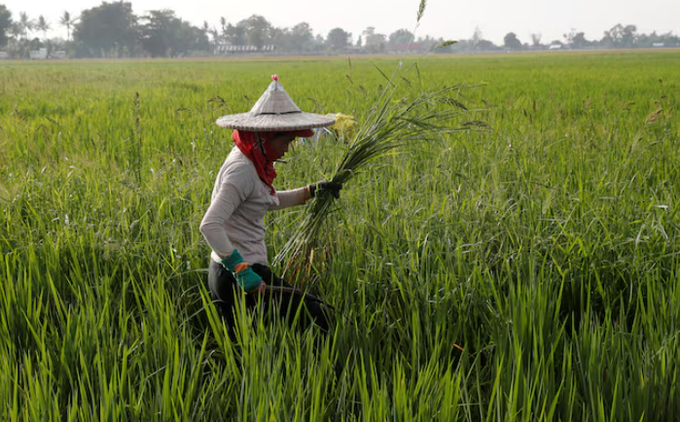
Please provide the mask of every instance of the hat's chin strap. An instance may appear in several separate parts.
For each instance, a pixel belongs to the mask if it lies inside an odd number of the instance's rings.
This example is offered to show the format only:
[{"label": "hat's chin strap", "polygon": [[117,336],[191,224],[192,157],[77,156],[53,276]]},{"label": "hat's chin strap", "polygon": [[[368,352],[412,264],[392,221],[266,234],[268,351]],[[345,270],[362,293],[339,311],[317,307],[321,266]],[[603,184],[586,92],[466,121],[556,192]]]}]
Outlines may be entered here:
[{"label": "hat's chin strap", "polygon": [[263,140],[261,136],[260,137],[260,132],[256,132],[256,136],[258,147],[259,147],[262,154],[265,158],[266,161],[269,161],[265,148],[263,144]]}]

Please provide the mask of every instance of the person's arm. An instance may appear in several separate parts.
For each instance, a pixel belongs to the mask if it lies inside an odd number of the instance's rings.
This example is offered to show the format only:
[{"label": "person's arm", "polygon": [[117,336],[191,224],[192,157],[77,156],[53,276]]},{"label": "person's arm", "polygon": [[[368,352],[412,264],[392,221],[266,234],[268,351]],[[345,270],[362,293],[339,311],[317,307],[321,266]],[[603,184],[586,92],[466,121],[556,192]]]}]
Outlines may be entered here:
[{"label": "person's arm", "polygon": [[309,187],[304,187],[295,189],[282,191],[276,191],[276,195],[278,200],[278,205],[270,207],[270,210],[276,210],[304,204],[311,198]]},{"label": "person's arm", "polygon": [[270,208],[270,210],[276,210],[298,205],[303,205],[311,198],[315,197],[316,193],[327,189],[335,198],[339,198],[342,185],[338,183],[328,182],[324,180],[309,185],[305,187],[283,191],[276,191],[276,195],[278,199],[278,205]]}]

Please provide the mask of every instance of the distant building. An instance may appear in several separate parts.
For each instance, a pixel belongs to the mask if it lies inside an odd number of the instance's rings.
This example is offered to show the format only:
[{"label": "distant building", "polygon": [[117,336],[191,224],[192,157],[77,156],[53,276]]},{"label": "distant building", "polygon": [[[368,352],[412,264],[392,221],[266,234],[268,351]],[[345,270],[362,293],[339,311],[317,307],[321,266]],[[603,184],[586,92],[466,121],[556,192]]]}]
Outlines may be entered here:
[{"label": "distant building", "polygon": [[50,53],[49,58],[52,59],[65,59],[66,57],[66,51],[62,50],[57,50],[59,51],[54,51]]},{"label": "distant building", "polygon": [[0,51],[0,60],[8,60],[10,57],[8,53],[3,51]]},{"label": "distant building", "polygon": [[275,50],[275,45],[267,45],[260,47],[255,46],[251,45],[238,45],[222,44],[215,47],[214,53],[219,55],[220,54],[250,53],[271,52]]},{"label": "distant building", "polygon": [[663,47],[664,47],[664,43],[663,42],[659,42],[657,43],[653,43],[652,46],[656,48]]},{"label": "distant building", "polygon": [[34,50],[30,51],[30,59],[47,59],[48,55],[47,54],[47,48],[41,48],[38,50]]},{"label": "distant building", "polygon": [[549,50],[559,50],[563,48],[564,47],[560,44],[553,44],[548,47]]}]

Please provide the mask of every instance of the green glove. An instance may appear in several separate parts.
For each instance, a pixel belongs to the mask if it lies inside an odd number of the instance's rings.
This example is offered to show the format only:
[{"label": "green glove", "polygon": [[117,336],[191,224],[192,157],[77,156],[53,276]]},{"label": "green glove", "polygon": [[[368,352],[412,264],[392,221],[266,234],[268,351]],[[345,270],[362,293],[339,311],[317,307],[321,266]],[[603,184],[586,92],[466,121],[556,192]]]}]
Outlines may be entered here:
[{"label": "green glove", "polygon": [[258,288],[262,282],[262,278],[253,271],[248,263],[244,262],[242,257],[236,248],[229,257],[222,259],[222,263],[228,270],[232,272],[238,283],[247,293]]}]

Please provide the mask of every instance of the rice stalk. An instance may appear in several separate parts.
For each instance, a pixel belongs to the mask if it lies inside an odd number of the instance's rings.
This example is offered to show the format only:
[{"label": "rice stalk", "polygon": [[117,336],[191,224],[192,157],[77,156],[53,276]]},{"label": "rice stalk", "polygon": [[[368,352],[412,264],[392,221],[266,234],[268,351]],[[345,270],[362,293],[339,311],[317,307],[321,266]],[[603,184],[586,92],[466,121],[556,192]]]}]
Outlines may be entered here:
[{"label": "rice stalk", "polygon": [[421,0],[418,11],[417,16],[417,23],[419,23],[423,16],[426,8],[426,0]]},{"label": "rice stalk", "polygon": [[[450,97],[454,94],[474,86],[458,84],[449,85],[437,90],[422,92],[410,101],[407,97],[397,98],[399,83],[394,83],[401,69],[401,65],[395,72],[352,141],[347,151],[329,181],[345,185],[364,169],[369,163],[394,150],[416,142],[430,141],[441,139],[442,134],[469,129],[469,125],[463,124],[459,127],[453,127],[451,121],[465,113],[472,112],[459,101]],[[288,273],[290,269],[294,269],[292,276],[297,277],[305,263],[310,264],[313,257],[313,248],[318,245],[318,240],[328,216],[333,212],[336,198],[327,191],[321,190],[311,202],[302,223],[274,259],[275,264],[286,263],[284,273]],[[307,265],[307,276],[311,265]]]}]

